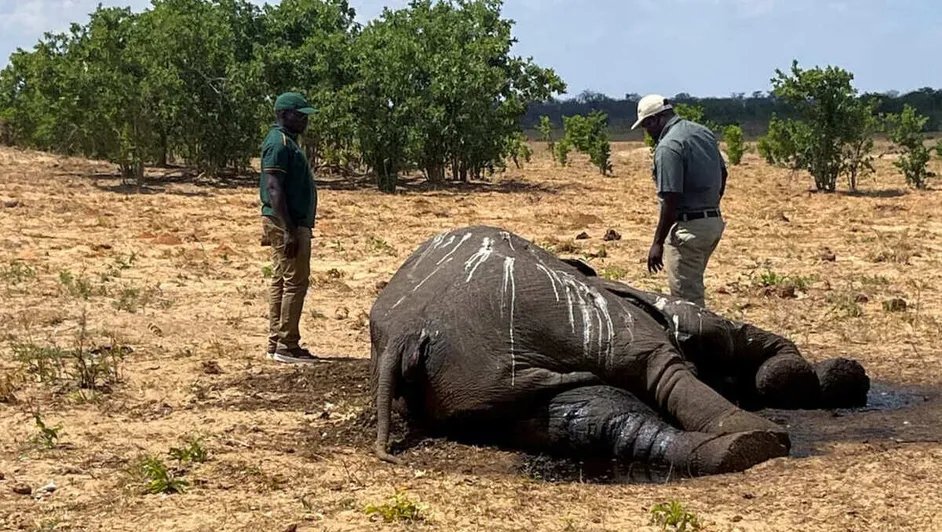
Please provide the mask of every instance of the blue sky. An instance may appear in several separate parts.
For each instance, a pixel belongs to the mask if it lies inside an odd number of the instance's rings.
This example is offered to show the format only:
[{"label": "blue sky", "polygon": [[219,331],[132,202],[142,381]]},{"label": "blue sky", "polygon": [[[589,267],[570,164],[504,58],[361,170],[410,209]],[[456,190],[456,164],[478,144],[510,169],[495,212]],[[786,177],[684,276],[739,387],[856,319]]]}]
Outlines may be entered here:
[{"label": "blue sky", "polygon": [[[682,92],[700,96],[721,96],[736,92],[766,91],[775,68],[788,68],[794,57],[804,66],[834,64],[854,72],[856,85],[862,91],[911,90],[927,86],[942,89],[942,2],[932,0],[505,0],[504,16],[515,20],[516,52],[555,69],[568,84],[570,96],[587,89],[620,98],[625,94],[656,92],[670,96]],[[141,10],[150,5],[150,0],[0,0],[0,65],[6,65],[9,54],[18,47],[31,48],[45,30],[63,31],[71,21],[84,22],[98,2]],[[406,0],[350,0],[363,22],[378,15],[385,4],[396,9],[407,4]]]}]

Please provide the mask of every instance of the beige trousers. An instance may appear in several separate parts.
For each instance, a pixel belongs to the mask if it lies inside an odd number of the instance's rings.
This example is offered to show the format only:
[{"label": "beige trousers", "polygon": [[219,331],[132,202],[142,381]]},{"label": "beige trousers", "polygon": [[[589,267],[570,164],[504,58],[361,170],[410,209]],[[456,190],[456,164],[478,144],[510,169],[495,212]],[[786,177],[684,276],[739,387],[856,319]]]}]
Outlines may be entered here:
[{"label": "beige trousers", "polygon": [[670,292],[673,296],[683,298],[705,308],[704,273],[710,258],[722,237],[726,224],[722,217],[715,217],[684,221],[678,221],[672,227],[666,240],[664,250],[664,261]]},{"label": "beige trousers", "polygon": [[269,295],[269,350],[284,349],[293,349],[298,347],[300,339],[299,325],[306,294],[309,286],[312,232],[310,228],[298,227],[298,253],[293,259],[287,258],[284,251],[284,231],[275,220],[263,216],[263,226],[266,239],[270,242],[272,267],[273,272]]}]

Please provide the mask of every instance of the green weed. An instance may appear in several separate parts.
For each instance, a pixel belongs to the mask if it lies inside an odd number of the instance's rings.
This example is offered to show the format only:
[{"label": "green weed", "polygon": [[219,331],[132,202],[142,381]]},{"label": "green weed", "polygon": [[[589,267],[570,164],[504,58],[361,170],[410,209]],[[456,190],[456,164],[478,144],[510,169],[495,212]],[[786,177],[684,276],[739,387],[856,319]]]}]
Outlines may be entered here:
[{"label": "green weed", "polygon": [[34,436],[33,441],[38,445],[47,449],[55,448],[58,444],[60,439],[60,432],[63,426],[59,425],[53,427],[48,427],[42,419],[40,414],[37,412],[33,414],[35,422],[39,430],[38,434]]},{"label": "green weed", "polygon": [[200,439],[196,438],[189,438],[184,441],[184,445],[180,447],[174,447],[170,449],[169,453],[171,457],[182,463],[202,463],[207,461],[208,457],[208,451],[202,445]]},{"label": "green weed", "polygon": [[386,523],[397,522],[414,522],[423,520],[422,509],[419,504],[409,499],[404,493],[397,490],[394,496],[382,504],[378,505],[368,504],[364,510],[367,515],[375,516],[380,516]]},{"label": "green weed", "polygon": [[601,276],[606,279],[618,281],[626,278],[628,274],[628,270],[623,267],[615,265],[611,265],[604,268],[601,272]]},{"label": "green weed", "polygon": [[163,494],[184,493],[189,484],[185,479],[177,478],[171,470],[167,468],[163,461],[154,456],[143,456],[136,465],[133,473],[145,493],[154,494]]},{"label": "green weed", "polygon": [[396,249],[384,240],[369,234],[367,241],[367,248],[370,253],[384,254],[394,256],[396,255]]},{"label": "green weed", "polygon": [[2,280],[9,286],[17,286],[31,280],[35,279],[36,275],[36,270],[29,265],[20,261],[13,261],[5,265],[0,265],[0,280]]},{"label": "green weed", "polygon": [[680,502],[676,501],[671,501],[668,503],[660,503],[655,505],[651,510],[651,524],[658,526],[663,530],[670,530],[676,532],[694,531],[700,529],[699,521],[696,515],[686,510]]}]

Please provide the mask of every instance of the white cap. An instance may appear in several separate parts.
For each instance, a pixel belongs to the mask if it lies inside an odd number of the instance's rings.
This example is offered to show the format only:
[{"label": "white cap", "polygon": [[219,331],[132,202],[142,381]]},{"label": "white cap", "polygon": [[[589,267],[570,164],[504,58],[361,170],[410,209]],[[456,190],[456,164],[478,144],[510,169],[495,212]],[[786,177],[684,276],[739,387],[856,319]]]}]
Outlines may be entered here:
[{"label": "white cap", "polygon": [[672,105],[668,104],[665,97],[657,94],[651,94],[643,97],[638,103],[638,119],[631,128],[632,130],[638,127],[644,119],[648,118],[668,109],[672,109]]}]

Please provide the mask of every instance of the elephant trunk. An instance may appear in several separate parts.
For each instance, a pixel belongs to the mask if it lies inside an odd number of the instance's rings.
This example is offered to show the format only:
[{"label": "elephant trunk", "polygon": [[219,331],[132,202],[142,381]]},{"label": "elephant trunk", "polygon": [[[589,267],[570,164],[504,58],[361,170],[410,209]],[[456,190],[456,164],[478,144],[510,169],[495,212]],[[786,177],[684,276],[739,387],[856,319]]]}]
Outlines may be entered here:
[{"label": "elephant trunk", "polygon": [[379,356],[379,369],[377,380],[375,400],[377,420],[377,437],[374,446],[374,452],[379,459],[392,463],[400,464],[401,460],[388,453],[387,448],[390,430],[391,418],[391,408],[395,383],[397,379],[401,358],[401,351],[397,350],[392,353],[388,347]]}]

